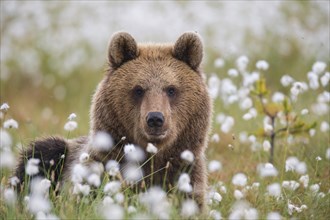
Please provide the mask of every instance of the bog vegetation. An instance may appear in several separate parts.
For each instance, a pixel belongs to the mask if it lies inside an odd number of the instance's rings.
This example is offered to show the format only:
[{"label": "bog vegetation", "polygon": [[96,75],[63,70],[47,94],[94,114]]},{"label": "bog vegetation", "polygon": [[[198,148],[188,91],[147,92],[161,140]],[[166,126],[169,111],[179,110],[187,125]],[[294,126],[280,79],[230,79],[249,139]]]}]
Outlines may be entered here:
[{"label": "bog vegetation", "polygon": [[[89,158],[89,154],[82,154],[76,170],[77,176],[59,190],[59,186],[50,184],[51,174],[46,178],[32,181],[30,190],[24,185],[19,194],[16,189],[18,182],[12,173],[20,149],[27,147],[30,142],[39,137],[57,135],[72,138],[88,134],[88,115],[91,94],[102,76],[103,53],[97,62],[93,60],[96,53],[89,44],[81,40],[79,47],[68,39],[65,43],[67,54],[63,51],[53,54],[57,49],[56,45],[48,45],[51,36],[37,36],[29,33],[30,38],[22,38],[22,33],[9,31],[13,25],[2,26],[1,35],[12,39],[1,43],[1,50],[7,48],[7,56],[1,55],[1,61],[0,154],[1,182],[0,219],[97,219],[144,219],[148,218],[171,219],[185,218],[202,219],[330,219],[330,154],[329,127],[330,81],[329,65],[328,44],[311,52],[310,46],[303,46],[295,34],[286,39],[276,37],[276,33],[263,33],[261,40],[273,40],[267,49],[254,50],[248,47],[234,55],[226,55],[208,45],[205,52],[208,56],[204,63],[205,74],[210,94],[214,102],[213,127],[207,152],[209,183],[207,195],[208,209],[202,213],[194,201],[185,197],[183,193],[191,190],[189,170],[180,173],[177,185],[165,192],[160,185],[148,189],[139,183],[139,192],[126,180],[128,175],[133,181],[143,179],[136,166],[124,177],[120,175],[118,161],[109,161],[105,167],[96,167],[93,172],[86,171],[83,165]],[[298,16],[308,28],[310,23],[314,24],[311,36],[323,28],[321,20],[323,11],[311,3],[292,3],[297,11],[290,11],[283,2],[281,9],[289,27],[293,14]],[[136,145],[125,145],[124,150],[127,157],[135,158],[142,153]],[[72,6],[51,4],[44,6],[43,11],[51,14]],[[40,160],[29,160],[26,169],[27,174],[37,173]],[[15,24],[15,18],[8,5],[2,5],[6,8],[5,24]],[[149,144],[145,155],[151,162],[158,147]],[[194,156],[187,150],[180,155],[188,163],[194,163]],[[307,11],[314,14],[318,10],[319,23],[305,15]],[[109,138],[100,135],[100,143],[112,142]],[[44,27],[43,21],[36,24],[40,35]],[[247,36],[244,42],[255,42],[253,36]],[[180,4],[181,9],[188,7],[190,11],[196,10],[191,6]],[[27,4],[23,5],[23,12],[30,10]],[[52,31],[56,32],[58,28],[53,24]],[[14,52],[21,47],[22,53]],[[57,34],[57,39],[66,39]],[[328,31],[325,38],[329,39]]]}]

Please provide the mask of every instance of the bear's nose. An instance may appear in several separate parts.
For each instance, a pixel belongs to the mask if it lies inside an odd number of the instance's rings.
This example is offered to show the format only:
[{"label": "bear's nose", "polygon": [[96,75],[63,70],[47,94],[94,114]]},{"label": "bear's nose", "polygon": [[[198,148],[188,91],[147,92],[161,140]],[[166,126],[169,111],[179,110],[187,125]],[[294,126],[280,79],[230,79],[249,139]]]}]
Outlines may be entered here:
[{"label": "bear's nose", "polygon": [[162,126],[164,122],[164,117],[162,113],[160,112],[149,112],[146,119],[147,121],[148,126],[151,127],[162,127]]}]

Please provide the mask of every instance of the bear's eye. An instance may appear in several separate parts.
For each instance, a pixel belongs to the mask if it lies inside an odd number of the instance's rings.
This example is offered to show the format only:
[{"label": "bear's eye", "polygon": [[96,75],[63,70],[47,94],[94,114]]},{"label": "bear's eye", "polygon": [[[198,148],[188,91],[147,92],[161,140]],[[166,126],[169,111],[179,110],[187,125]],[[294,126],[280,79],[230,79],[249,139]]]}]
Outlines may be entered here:
[{"label": "bear's eye", "polygon": [[136,86],[133,90],[134,95],[137,97],[142,97],[144,94],[144,89],[142,87],[138,86]]},{"label": "bear's eye", "polygon": [[174,87],[170,87],[166,89],[168,90],[166,92],[169,97],[174,97],[176,94],[176,89]]}]

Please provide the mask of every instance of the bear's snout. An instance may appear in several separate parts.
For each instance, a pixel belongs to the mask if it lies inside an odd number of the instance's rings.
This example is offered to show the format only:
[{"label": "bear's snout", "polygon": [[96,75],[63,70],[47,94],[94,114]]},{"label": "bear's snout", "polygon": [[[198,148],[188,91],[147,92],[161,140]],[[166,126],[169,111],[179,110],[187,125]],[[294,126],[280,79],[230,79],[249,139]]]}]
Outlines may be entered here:
[{"label": "bear's snout", "polygon": [[159,128],[163,126],[164,122],[164,116],[162,112],[149,112],[147,115],[146,119],[147,123],[147,125],[151,128]]}]

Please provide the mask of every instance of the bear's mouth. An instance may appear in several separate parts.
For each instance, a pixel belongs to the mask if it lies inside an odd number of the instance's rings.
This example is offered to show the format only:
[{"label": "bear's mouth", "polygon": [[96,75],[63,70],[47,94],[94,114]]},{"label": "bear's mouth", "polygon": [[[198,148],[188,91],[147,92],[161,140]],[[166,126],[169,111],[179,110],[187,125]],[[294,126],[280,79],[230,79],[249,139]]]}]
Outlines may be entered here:
[{"label": "bear's mouth", "polygon": [[153,142],[157,141],[158,142],[162,140],[166,137],[167,132],[165,131],[148,131],[147,133],[146,131],[146,136],[149,142]]}]

